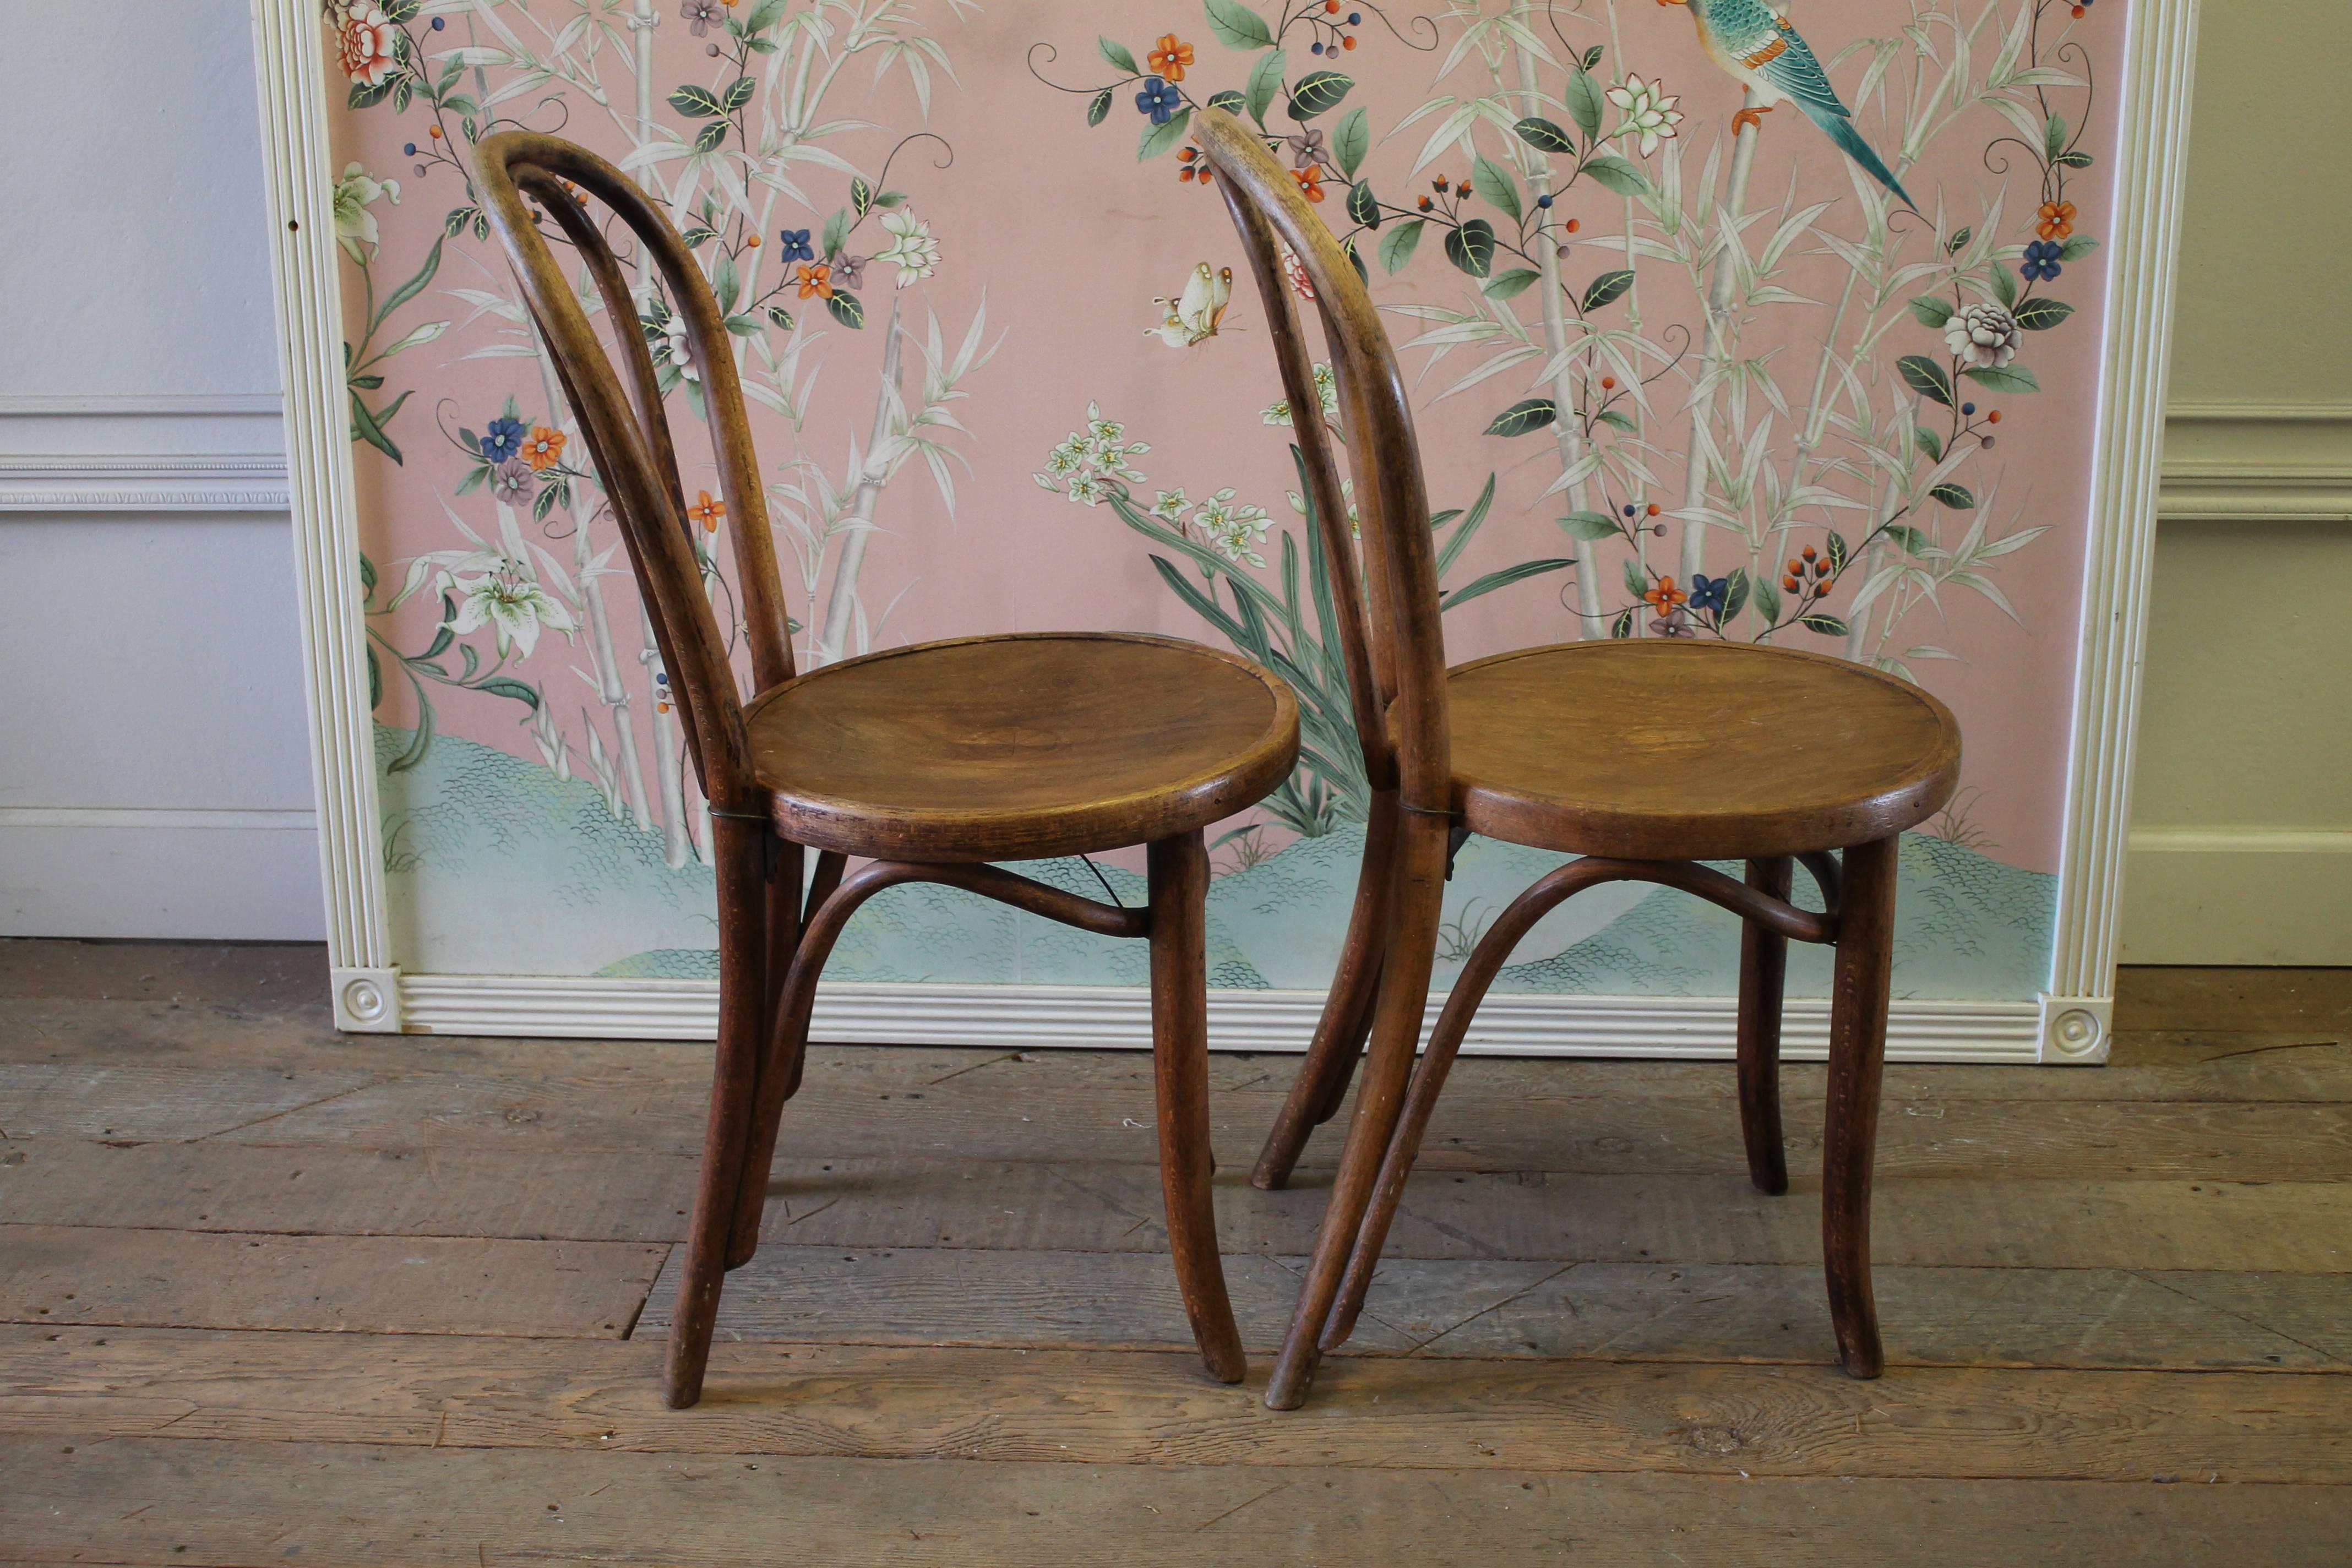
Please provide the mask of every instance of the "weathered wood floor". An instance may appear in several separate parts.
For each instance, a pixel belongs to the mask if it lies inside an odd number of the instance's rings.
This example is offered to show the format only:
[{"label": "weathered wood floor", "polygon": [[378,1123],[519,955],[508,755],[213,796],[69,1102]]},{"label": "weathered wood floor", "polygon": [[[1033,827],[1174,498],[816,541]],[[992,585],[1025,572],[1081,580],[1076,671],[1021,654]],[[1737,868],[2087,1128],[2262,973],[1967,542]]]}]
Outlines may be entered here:
[{"label": "weathered wood floor", "polygon": [[[1744,1182],[1729,1067],[1466,1060],[1454,1076],[1361,1330],[1301,1413],[1269,1415],[1255,1391],[1207,1383],[1190,1354],[1158,1220],[1148,1061],[1139,1055],[821,1048],[792,1109],[762,1253],[731,1279],[706,1404],[667,1413],[654,1390],[709,1073],[704,1047],[333,1035],[315,949],[11,942],[0,958],[0,1563],[491,1564],[2346,1564],[2352,1546],[2352,972],[2131,972],[2115,1065],[2102,1071],[1895,1067],[1887,1072],[1876,1237],[1890,1372],[1866,1385],[1835,1373],[1817,1271],[1817,1181],[1769,1201]],[[1215,1058],[1221,1224],[1244,1331],[1261,1353],[1283,1324],[1335,1152],[1326,1131],[1297,1191],[1259,1194],[1243,1180],[1296,1059]],[[1821,1068],[1788,1070],[1792,1171],[1816,1159]]]}]

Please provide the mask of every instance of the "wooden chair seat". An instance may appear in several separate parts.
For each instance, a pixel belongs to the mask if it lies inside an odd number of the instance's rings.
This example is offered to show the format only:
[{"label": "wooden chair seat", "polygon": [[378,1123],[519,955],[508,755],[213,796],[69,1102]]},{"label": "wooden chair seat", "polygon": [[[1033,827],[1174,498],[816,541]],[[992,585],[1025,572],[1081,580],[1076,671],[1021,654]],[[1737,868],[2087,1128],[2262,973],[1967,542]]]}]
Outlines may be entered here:
[{"label": "wooden chair seat", "polygon": [[1145,843],[1194,831],[1251,805],[1281,782],[1294,763],[1297,725],[1295,700],[1268,672],[1199,644],[1134,634],[1039,634],[965,638],[916,645],[820,668],[759,696],[745,711],[754,778],[772,795],[775,827],[793,841],[837,853],[952,863],[1054,857]]},{"label": "wooden chair seat", "polygon": [[1837,848],[1884,838],[1925,819],[1948,797],[1957,779],[1960,741],[1950,712],[1916,687],[1845,661],[1768,647],[1657,640],[1587,641],[1503,654],[1449,669],[1446,689],[1452,734],[1453,809],[1473,833],[1546,849],[1641,860],[1749,858]]}]

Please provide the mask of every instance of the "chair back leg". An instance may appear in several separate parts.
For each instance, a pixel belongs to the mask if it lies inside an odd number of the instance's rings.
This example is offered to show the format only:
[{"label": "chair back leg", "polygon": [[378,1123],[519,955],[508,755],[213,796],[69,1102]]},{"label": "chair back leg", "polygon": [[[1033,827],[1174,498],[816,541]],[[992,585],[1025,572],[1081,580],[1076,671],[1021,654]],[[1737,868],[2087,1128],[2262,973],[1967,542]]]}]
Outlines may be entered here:
[{"label": "chair back leg", "polygon": [[715,1069],[701,1163],[666,1358],[663,1397],[669,1408],[688,1408],[700,1398],[744,1171],[770,1008],[764,824],[715,816],[712,824],[719,900],[719,1011]]},{"label": "chair back leg", "polygon": [[1419,1040],[1430,984],[1444,885],[1450,817],[1406,811],[1398,826],[1396,883],[1362,1087],[1305,1282],[1265,1396],[1267,1408],[1292,1409],[1303,1403],[1320,1359],[1322,1336],[1401,1112]]},{"label": "chair back leg", "polygon": [[[1737,1024],[1737,1076],[1739,1110],[1746,1155],[1752,1184],[1762,1193],[1785,1194],[1788,1184],[1780,1103],[1780,1056],[1788,938],[1752,920],[1743,922]],[[1788,856],[1748,861],[1747,885],[1775,899],[1786,901],[1793,888],[1793,862]]]},{"label": "chair back leg", "polygon": [[1883,1369],[1884,1359],[1872,1289],[1869,1238],[1871,1187],[1890,989],[1898,840],[1888,838],[1846,850],[1832,990],[1824,1153],[1822,1228],[1824,1258],[1833,1327],[1844,1369],[1857,1378],[1875,1378]]},{"label": "chair back leg", "polygon": [[1370,1033],[1390,921],[1399,811],[1396,793],[1392,790],[1374,793],[1368,809],[1365,847],[1350,919],[1326,1005],[1303,1062],[1260,1154],[1251,1183],[1263,1191],[1285,1187],[1315,1127],[1330,1119],[1340,1106]]},{"label": "chair back leg", "polygon": [[1212,1186],[1214,1164],[1211,1141],[1206,1053],[1205,900],[1210,872],[1202,836],[1198,830],[1149,845],[1150,934],[1155,1097],[1164,1207],[1171,1257],[1185,1310],[1202,1360],[1213,1378],[1237,1384],[1246,1373],[1245,1359],[1222,1268]]}]

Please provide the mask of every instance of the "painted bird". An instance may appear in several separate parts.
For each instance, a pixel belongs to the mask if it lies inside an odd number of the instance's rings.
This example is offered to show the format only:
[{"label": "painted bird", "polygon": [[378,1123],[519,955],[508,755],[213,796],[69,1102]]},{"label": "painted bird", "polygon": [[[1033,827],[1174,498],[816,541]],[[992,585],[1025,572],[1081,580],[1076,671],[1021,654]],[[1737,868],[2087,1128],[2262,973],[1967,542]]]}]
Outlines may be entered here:
[{"label": "painted bird", "polygon": [[1758,104],[1739,110],[1732,121],[1735,138],[1744,125],[1761,132],[1761,116],[1780,101],[1790,101],[1860,167],[1914,210],[1917,207],[1891,171],[1853,126],[1850,110],[1840,100],[1816,54],[1784,15],[1765,0],[1656,0],[1659,5],[1688,5],[1703,47],[1715,62],[1754,92]]}]

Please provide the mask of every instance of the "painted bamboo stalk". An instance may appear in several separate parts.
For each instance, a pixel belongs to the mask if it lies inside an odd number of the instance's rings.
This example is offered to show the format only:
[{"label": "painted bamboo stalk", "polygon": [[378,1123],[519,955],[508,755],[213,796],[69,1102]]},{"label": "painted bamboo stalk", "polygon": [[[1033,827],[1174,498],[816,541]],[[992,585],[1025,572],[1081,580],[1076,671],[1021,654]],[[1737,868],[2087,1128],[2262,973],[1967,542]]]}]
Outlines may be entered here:
[{"label": "painted bamboo stalk", "polygon": [[[1538,246],[1537,256],[1546,351],[1558,368],[1550,387],[1555,411],[1552,430],[1563,473],[1573,468],[1584,460],[1584,439],[1576,415],[1579,403],[1574,377],[1567,362],[1568,332],[1560,289],[1558,246]],[[1572,542],[1579,634],[1581,638],[1601,638],[1608,635],[1596,542],[1580,539]],[[1540,116],[1544,108],[1534,55],[1522,45],[1517,50],[1519,88],[1526,100],[1525,114]],[[1529,186],[1538,199],[1551,193],[1552,175],[1549,158],[1537,153],[1528,158],[1526,170]],[[1587,510],[1584,482],[1580,479],[1567,487],[1568,504],[1571,510]]]},{"label": "painted bamboo stalk", "polygon": [[[1706,524],[1687,515],[1704,505],[1707,492],[1706,469],[1701,453],[1711,424],[1718,374],[1728,355],[1728,321],[1737,274],[1734,257],[1740,244],[1737,224],[1744,206],[1756,143],[1760,140],[1760,129],[1752,128],[1743,136],[1735,123],[1728,187],[1718,213],[1718,250],[1706,302],[1706,345],[1700,369],[1701,384],[1692,402],[1683,508],[1685,512],[1679,564],[1680,580],[1687,584],[1705,565]],[[1760,109],[1759,94],[1751,87],[1744,93],[1743,110]]]},{"label": "painted bamboo stalk", "polygon": [[901,299],[894,293],[881,368],[881,385],[859,482],[844,521],[848,529],[835,568],[822,631],[814,645],[813,664],[837,661],[858,613],[857,580],[880,491],[889,477],[887,448],[893,438],[892,411],[900,406],[900,395],[903,334],[900,328]]}]

